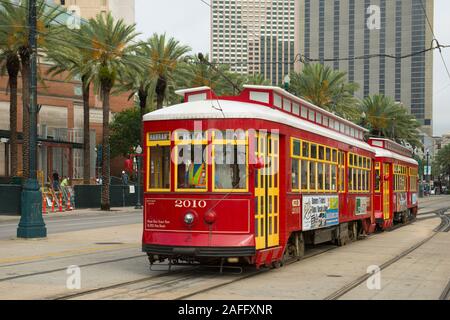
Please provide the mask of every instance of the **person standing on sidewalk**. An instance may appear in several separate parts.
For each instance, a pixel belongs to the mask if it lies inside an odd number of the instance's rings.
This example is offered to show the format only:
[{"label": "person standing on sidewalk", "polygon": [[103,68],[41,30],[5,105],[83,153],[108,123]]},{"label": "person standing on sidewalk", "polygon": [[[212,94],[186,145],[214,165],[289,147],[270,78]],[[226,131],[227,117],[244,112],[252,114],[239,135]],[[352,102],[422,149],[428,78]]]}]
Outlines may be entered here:
[{"label": "person standing on sidewalk", "polygon": [[52,174],[53,179],[53,183],[52,186],[55,192],[59,191],[60,189],[59,179],[59,175],[57,171],[54,171],[53,176]]},{"label": "person standing on sidewalk", "polygon": [[122,171],[122,182],[124,186],[127,186],[129,181],[129,179],[128,174],[124,171]]}]

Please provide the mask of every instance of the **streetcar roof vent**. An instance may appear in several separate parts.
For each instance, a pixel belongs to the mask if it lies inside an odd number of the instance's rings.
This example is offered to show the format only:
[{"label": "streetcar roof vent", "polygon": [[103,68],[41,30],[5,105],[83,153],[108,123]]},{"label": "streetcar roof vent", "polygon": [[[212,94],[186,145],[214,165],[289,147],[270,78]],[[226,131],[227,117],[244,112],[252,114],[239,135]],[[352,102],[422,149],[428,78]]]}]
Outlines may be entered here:
[{"label": "streetcar roof vent", "polygon": [[213,91],[210,87],[205,86],[203,87],[179,90],[175,92],[176,94],[181,96],[184,97],[184,101],[187,102],[203,101],[205,100],[216,99],[217,97]]},{"label": "streetcar roof vent", "polygon": [[413,151],[406,147],[397,143],[397,142],[384,138],[379,138],[373,137],[369,139],[368,143],[373,146],[376,147],[384,149],[407,157],[411,157],[413,155]]}]

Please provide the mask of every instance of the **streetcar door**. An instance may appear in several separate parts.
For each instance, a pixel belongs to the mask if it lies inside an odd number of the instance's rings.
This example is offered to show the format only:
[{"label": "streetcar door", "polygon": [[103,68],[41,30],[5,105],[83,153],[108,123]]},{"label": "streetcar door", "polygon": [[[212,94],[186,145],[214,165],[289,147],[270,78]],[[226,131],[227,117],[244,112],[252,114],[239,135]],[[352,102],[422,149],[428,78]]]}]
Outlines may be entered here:
[{"label": "streetcar door", "polygon": [[255,233],[256,249],[259,250],[279,245],[279,157],[279,136],[261,132],[256,137],[257,142],[255,150],[256,156],[263,159],[265,164],[265,168],[260,169],[255,172]]},{"label": "streetcar door", "polygon": [[[383,166],[383,208],[384,220],[390,220],[390,171],[391,165],[386,163]],[[387,176],[389,176],[389,179],[386,179]]]}]

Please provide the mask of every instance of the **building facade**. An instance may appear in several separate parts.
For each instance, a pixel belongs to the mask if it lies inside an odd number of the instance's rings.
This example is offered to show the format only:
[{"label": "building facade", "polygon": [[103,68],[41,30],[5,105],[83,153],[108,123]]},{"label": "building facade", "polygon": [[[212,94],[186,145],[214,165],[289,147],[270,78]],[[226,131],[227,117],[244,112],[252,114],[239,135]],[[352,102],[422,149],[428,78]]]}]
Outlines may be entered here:
[{"label": "building facade", "polygon": [[361,84],[356,96],[363,98],[369,95],[381,93],[390,96],[407,107],[423,126],[423,131],[432,137],[433,115],[433,52],[422,53],[403,59],[380,57],[357,59],[352,58],[378,54],[387,54],[397,57],[420,52],[430,47],[433,39],[433,34],[429,25],[433,26],[434,0],[298,0],[300,7],[299,16],[300,30],[298,39],[301,53],[311,60],[321,62],[339,70],[347,72],[349,81]]},{"label": "building facade", "polygon": [[294,63],[298,50],[296,46],[298,35],[298,0],[211,0],[211,60],[218,63],[229,64],[231,71],[243,74],[261,74],[275,85],[283,82],[284,77],[294,69]]},{"label": "building facade", "polygon": [[[75,180],[83,178],[83,113],[82,87],[80,79],[75,78],[68,81],[64,75],[57,77],[49,77],[46,72],[50,66],[46,61],[41,59],[39,66],[45,85],[38,86],[38,102],[40,109],[38,116],[38,175],[42,182],[48,181],[53,171],[57,171],[61,176],[68,176]],[[99,12],[111,10],[116,18],[127,18],[129,23],[134,22],[134,1],[113,1],[79,0],[59,1],[47,0],[54,5],[63,2],[66,6],[72,3],[80,6],[81,18],[88,18],[94,16]],[[8,78],[4,75],[0,80],[0,178],[11,176],[9,134],[9,103]],[[91,178],[94,179],[98,174],[96,167],[96,146],[102,143],[102,129],[103,119],[102,102],[92,89],[90,98],[91,160]],[[18,85],[18,132],[19,138],[18,153],[18,162],[19,174],[23,167],[22,160],[22,120],[23,116],[21,79],[19,74]],[[116,96],[112,96],[110,103],[111,115],[133,106],[134,102],[128,100],[129,93]],[[121,167],[114,168],[114,161],[112,167],[112,174],[120,175]]]},{"label": "building facade", "polygon": [[114,18],[119,19],[124,19],[125,23],[130,24],[135,23],[135,0],[47,0],[50,2],[66,7],[68,11],[74,13],[78,15],[82,18],[87,19],[95,17],[97,14],[102,13],[111,12]]}]

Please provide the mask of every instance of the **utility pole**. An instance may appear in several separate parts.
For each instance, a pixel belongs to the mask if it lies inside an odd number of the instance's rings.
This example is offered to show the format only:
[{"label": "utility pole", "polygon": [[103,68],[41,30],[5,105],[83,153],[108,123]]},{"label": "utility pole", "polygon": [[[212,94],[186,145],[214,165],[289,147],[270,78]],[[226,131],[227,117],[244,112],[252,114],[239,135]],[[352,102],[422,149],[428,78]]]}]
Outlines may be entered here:
[{"label": "utility pole", "polygon": [[28,0],[29,47],[31,51],[30,62],[30,104],[29,108],[30,120],[30,158],[29,162],[30,174],[24,185],[22,190],[21,207],[22,208],[21,217],[17,231],[17,237],[26,239],[35,238],[45,238],[47,235],[47,230],[42,215],[42,196],[37,178],[37,29],[37,19],[36,0]]}]

